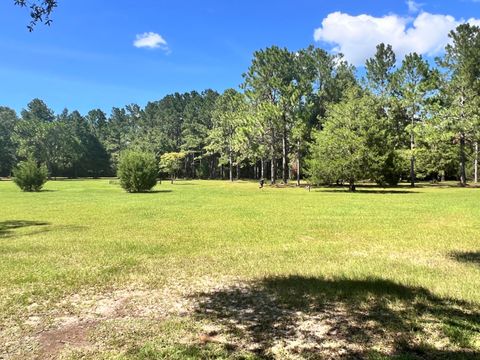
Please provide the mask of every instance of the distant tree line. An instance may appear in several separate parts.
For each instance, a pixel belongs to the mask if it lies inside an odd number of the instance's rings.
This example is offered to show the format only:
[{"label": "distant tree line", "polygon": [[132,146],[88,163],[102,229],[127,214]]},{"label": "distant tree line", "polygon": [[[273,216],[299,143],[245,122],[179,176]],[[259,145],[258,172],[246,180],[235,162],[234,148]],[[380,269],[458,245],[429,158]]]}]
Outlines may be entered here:
[{"label": "distant tree line", "polygon": [[478,143],[480,139],[480,28],[465,23],[452,32],[444,54],[432,64],[416,53],[409,54],[399,63],[391,46],[380,43],[374,56],[366,62],[364,76],[359,78],[354,67],[348,64],[341,55],[333,55],[313,46],[294,52],[274,46],[255,52],[239,90],[229,89],[220,94],[212,90],[169,95],[142,108],[135,104],[113,109],[109,115],[96,108],[83,115],[76,111],[54,114],[43,101],[34,98],[19,115],[7,107],[0,107],[0,175],[8,176],[16,163],[29,157],[47,167],[50,176],[87,177],[111,176],[116,174],[120,154],[128,149],[151,153],[159,163],[163,156],[165,176],[208,179],[267,178],[272,183],[294,181],[307,177],[313,183],[346,183],[353,191],[358,181],[366,180],[393,185],[404,179],[414,185],[417,180],[431,180],[458,179],[462,185],[478,178]]}]

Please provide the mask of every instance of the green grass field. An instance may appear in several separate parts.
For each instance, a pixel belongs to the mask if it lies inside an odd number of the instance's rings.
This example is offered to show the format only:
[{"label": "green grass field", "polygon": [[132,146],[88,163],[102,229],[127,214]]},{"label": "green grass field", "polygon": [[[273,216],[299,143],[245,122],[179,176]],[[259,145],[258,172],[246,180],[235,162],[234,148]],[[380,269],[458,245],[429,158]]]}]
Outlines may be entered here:
[{"label": "green grass field", "polygon": [[172,185],[164,181],[153,193],[128,194],[110,180],[49,181],[41,193],[22,193],[9,181],[0,181],[0,359],[56,358],[109,359],[317,358],[480,359],[480,189],[424,186],[415,189],[362,187],[355,194],[339,189],[267,188],[260,190],[255,182],[180,181]]}]

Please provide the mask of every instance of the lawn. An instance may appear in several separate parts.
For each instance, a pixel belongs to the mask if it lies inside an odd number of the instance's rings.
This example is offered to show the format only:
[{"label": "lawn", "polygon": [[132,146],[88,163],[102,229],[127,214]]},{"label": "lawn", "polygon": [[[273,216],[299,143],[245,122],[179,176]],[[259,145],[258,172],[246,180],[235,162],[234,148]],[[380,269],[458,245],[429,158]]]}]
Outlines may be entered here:
[{"label": "lawn", "polygon": [[116,181],[102,180],[50,181],[41,193],[21,193],[11,181],[0,181],[0,358],[137,359],[212,359],[317,358],[480,359],[480,189],[431,186],[391,188],[362,187],[354,194],[335,188],[266,188],[262,190],[253,182],[192,181],[164,182],[151,193],[125,194]]}]

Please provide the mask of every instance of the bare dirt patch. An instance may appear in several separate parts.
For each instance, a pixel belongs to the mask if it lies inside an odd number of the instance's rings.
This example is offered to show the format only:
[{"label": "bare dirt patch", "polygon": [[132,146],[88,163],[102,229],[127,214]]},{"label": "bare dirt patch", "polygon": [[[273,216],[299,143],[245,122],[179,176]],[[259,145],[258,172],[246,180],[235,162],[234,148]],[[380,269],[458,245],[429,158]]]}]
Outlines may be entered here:
[{"label": "bare dirt patch", "polygon": [[[15,339],[11,336],[7,359],[54,359],[70,354],[76,354],[74,358],[94,358],[102,354],[132,354],[147,353],[153,358],[181,359],[185,356],[204,358],[239,358],[239,353],[263,359],[323,359],[366,358],[373,354],[382,356],[403,355],[421,359],[473,359],[480,358],[476,351],[480,337],[480,315],[478,307],[465,303],[438,298],[424,289],[407,287],[383,280],[330,280],[297,276],[284,278],[268,278],[248,282],[233,278],[216,279],[200,278],[195,282],[178,282],[157,288],[130,287],[99,294],[85,292],[71,295],[55,305],[48,314],[35,314],[35,306],[30,310],[34,313],[25,321],[23,333]],[[450,324],[455,324],[455,328],[449,329]]]},{"label": "bare dirt patch", "polygon": [[80,350],[85,351],[101,351],[103,344],[99,339],[91,336],[104,324],[113,321],[120,321],[153,320],[159,322],[175,317],[183,317],[192,313],[194,306],[193,299],[188,296],[196,291],[218,289],[218,285],[232,280],[225,279],[220,281],[205,277],[199,279],[194,283],[180,281],[157,288],[147,288],[137,285],[122,289],[114,289],[108,292],[100,293],[88,289],[82,292],[70,295],[54,305],[50,305],[48,311],[38,304],[34,304],[28,307],[21,322],[10,322],[11,326],[0,329],[0,337],[7,340],[0,342],[0,359],[31,359],[58,358],[66,351]]},{"label": "bare dirt patch", "polygon": [[76,321],[70,325],[65,325],[56,329],[43,332],[40,334],[39,339],[40,348],[39,357],[44,359],[49,358],[54,358],[58,354],[66,347],[78,349],[81,348],[87,348],[93,344],[88,339],[88,332],[96,326],[97,322],[93,321],[88,321],[78,322]]}]

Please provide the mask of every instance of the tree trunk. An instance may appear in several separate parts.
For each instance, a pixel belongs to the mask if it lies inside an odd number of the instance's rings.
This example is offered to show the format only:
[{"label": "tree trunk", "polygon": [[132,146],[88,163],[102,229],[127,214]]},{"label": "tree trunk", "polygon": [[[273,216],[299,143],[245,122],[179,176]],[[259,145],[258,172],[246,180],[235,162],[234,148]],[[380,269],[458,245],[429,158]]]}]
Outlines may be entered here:
[{"label": "tree trunk", "polygon": [[[467,182],[466,177],[466,161],[465,146],[466,144],[465,133],[462,128],[462,130],[460,133],[460,142],[459,140],[460,148],[460,186],[466,186]],[[465,99],[464,90],[462,87],[461,92],[460,104],[461,110],[461,122],[463,126],[465,119],[465,114],[464,110],[465,104]]]},{"label": "tree trunk", "polygon": [[211,156],[210,159],[210,179],[214,179],[215,177],[215,156]]},{"label": "tree trunk", "polygon": [[192,154],[192,162],[191,167],[192,175],[192,179],[195,179],[195,156],[193,152]]},{"label": "tree trunk", "polygon": [[349,191],[353,192],[356,191],[356,187],[354,182],[355,181],[351,179],[349,182]]},{"label": "tree trunk", "polygon": [[467,182],[466,177],[466,162],[465,145],[466,141],[465,138],[465,134],[463,131],[460,135],[460,185],[462,186],[466,186]]},{"label": "tree trunk", "polygon": [[284,184],[287,184],[289,175],[289,171],[288,151],[287,130],[285,116],[284,117],[284,121],[282,139],[282,179]]},{"label": "tree trunk", "polygon": [[415,187],[415,157],[416,156],[412,155],[410,161],[410,173],[411,183],[411,187]]},{"label": "tree trunk", "polygon": [[297,181],[297,186],[300,186],[300,150],[300,140],[298,140],[297,143],[297,154],[296,165],[297,169],[296,173]]},{"label": "tree trunk", "polygon": [[237,161],[236,168],[236,180],[239,180],[240,176],[240,166],[238,162]]},{"label": "tree trunk", "polygon": [[260,178],[263,179],[264,177],[264,159],[262,156],[261,161],[261,171],[260,169],[261,173]]},{"label": "tree trunk", "polygon": [[230,150],[229,157],[229,180],[232,181],[233,181],[233,164],[232,153]]},{"label": "tree trunk", "polygon": [[275,130],[272,125],[271,130],[270,148],[271,156],[271,185],[275,184],[276,180],[276,168],[275,147]]},{"label": "tree trunk", "polygon": [[274,155],[272,155],[271,164],[271,183],[272,185],[275,184],[276,180],[276,160]]},{"label": "tree trunk", "polygon": [[413,126],[414,126],[414,120],[412,116],[412,120],[411,125],[412,127],[410,135],[411,149],[410,169],[410,173],[411,187],[415,187],[416,176],[415,175],[415,157],[414,153],[415,147],[415,142]]},{"label": "tree trunk", "polygon": [[478,145],[478,140],[474,145],[475,150],[474,165],[474,182],[477,183],[478,183],[478,156],[479,152]]}]

